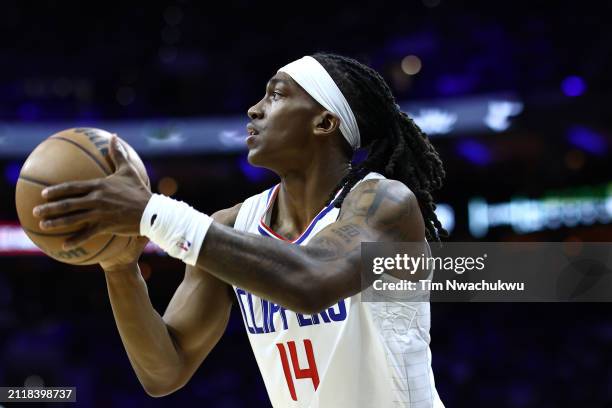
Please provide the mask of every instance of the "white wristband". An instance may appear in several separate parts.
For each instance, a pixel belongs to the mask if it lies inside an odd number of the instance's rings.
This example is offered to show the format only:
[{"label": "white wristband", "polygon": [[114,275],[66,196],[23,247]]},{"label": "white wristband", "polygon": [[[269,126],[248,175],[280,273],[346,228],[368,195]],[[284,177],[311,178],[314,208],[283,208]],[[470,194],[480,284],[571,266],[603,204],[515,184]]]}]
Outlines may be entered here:
[{"label": "white wristband", "polygon": [[171,256],[183,260],[186,264],[195,265],[205,236],[213,220],[207,215],[200,212],[183,202],[158,194],[153,194],[150,199],[143,213],[140,224],[140,234],[147,237]]}]

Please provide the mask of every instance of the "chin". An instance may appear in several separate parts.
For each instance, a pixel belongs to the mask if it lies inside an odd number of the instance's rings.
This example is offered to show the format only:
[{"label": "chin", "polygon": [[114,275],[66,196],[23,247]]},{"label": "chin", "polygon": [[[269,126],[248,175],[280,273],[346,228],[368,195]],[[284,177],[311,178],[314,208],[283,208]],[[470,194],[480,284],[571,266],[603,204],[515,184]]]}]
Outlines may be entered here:
[{"label": "chin", "polygon": [[261,154],[260,153],[255,147],[254,149],[250,149],[247,156],[247,161],[248,161],[250,165],[257,167],[265,167],[264,165],[264,161]]}]

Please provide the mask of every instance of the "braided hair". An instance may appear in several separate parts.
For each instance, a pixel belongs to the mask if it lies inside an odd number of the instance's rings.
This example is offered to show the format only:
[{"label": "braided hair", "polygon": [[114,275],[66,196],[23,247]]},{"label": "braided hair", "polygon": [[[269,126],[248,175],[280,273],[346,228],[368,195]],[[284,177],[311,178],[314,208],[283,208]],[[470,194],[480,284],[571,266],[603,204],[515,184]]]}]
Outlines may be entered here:
[{"label": "braided hair", "polygon": [[[367,157],[361,162],[352,167],[349,172],[332,191],[328,203],[333,201],[334,207],[340,208],[344,199],[353,186],[370,171],[378,172],[386,177],[401,181],[411,189],[417,198],[425,223],[427,240],[440,241],[440,237],[448,237],[447,231],[443,228],[434,211],[436,207],[431,192],[441,188],[445,172],[439,155],[427,137],[407,114],[400,110],[390,89],[379,73],[367,66],[351,58],[327,53],[317,53],[312,55],[329,73],[348,101],[355,115],[360,130],[361,146],[367,150]],[[344,187],[343,191],[334,199],[337,192]]]}]

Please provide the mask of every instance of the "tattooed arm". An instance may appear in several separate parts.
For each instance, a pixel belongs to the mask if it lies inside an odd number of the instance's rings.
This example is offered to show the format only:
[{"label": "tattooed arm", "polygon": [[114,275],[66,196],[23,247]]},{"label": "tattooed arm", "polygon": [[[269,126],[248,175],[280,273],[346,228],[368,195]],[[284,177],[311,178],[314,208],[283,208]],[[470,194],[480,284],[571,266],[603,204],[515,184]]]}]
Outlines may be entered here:
[{"label": "tattooed arm", "polygon": [[212,224],[200,251],[197,265],[221,280],[235,285],[294,311],[305,313],[315,313],[343,298],[354,295],[361,290],[360,280],[361,242],[372,242],[423,241],[425,234],[424,225],[416,197],[403,183],[393,180],[368,180],[361,183],[345,197],[338,220],[321,231],[305,247],[244,233],[216,223]]}]

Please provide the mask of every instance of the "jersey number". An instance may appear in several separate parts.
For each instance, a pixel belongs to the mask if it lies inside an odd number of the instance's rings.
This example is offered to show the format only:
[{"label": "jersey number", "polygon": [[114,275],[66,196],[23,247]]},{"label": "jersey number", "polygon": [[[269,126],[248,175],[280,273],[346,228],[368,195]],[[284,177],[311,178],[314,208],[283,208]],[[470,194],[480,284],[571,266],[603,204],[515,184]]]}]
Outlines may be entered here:
[{"label": "jersey number", "polygon": [[[304,339],[304,347],[308,363],[308,367],[300,369],[295,342],[291,341],[287,342],[287,347],[289,350],[289,354],[296,379],[302,379],[311,378],[315,390],[315,392],[319,384],[319,377],[316,365],[311,341],[308,339]],[[292,375],[290,368],[284,343],[277,343],[276,345],[279,351],[282,365],[287,384],[293,401],[297,401],[297,397]]]}]

